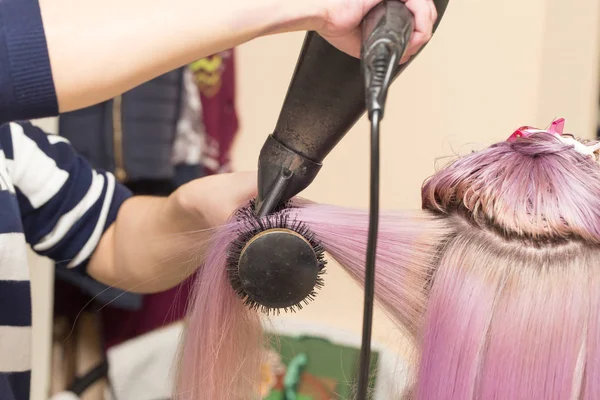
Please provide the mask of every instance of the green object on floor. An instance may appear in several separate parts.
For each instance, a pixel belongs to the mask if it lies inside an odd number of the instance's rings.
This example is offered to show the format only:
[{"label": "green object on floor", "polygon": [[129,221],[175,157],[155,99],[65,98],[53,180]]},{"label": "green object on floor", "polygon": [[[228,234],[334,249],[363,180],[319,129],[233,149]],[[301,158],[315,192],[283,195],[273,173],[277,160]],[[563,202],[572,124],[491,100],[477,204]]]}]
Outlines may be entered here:
[{"label": "green object on floor", "polygon": [[298,396],[298,389],[300,382],[302,373],[308,362],[308,358],[305,353],[301,353],[293,358],[287,366],[287,371],[284,380],[285,400],[300,400]]},{"label": "green object on floor", "polygon": [[283,391],[279,390],[272,390],[267,397],[266,397],[262,400],[284,400],[284,396]]},{"label": "green object on floor", "polygon": [[[264,400],[285,400],[283,392],[278,390],[274,390]],[[319,400],[307,395],[305,395],[300,394],[296,396],[295,400]]]},{"label": "green object on floor", "polygon": [[[307,336],[292,337],[275,335],[271,339],[272,348],[280,354],[282,363],[286,365],[286,374],[283,378],[283,385],[274,389],[264,400],[343,400],[350,399],[356,384],[360,352],[360,348],[340,345],[323,338]],[[290,368],[295,369],[299,366],[294,363],[302,359],[296,358],[300,355],[306,355],[306,362],[299,377],[296,398],[286,398],[286,386],[287,373]],[[375,378],[375,371],[377,367],[379,356],[378,352],[372,351],[372,378],[370,384],[370,392],[374,392]]]}]

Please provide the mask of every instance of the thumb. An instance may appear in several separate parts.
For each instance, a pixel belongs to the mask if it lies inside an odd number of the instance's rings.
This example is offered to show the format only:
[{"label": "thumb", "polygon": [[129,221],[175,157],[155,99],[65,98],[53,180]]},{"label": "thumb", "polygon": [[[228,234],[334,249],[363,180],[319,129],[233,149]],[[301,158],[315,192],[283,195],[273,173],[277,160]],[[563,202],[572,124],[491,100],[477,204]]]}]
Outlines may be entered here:
[{"label": "thumb", "polygon": [[230,174],[230,185],[235,188],[235,198],[233,199],[238,205],[242,205],[251,199],[257,196],[257,171],[245,171],[243,172],[236,172]]}]

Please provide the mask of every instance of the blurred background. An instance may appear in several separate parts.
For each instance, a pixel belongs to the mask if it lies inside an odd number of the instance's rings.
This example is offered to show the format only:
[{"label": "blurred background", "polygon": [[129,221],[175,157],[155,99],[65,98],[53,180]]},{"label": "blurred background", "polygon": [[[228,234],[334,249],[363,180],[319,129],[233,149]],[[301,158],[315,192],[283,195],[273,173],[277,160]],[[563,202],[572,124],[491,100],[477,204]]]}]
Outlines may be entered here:
[{"label": "blurred background", "polygon": [[[600,9],[598,0],[571,3],[557,0],[499,1],[454,0],[450,2],[446,15],[431,43],[392,86],[382,130],[382,157],[381,202],[383,208],[410,209],[420,208],[420,183],[451,157],[475,150],[505,139],[520,125],[529,125],[544,128],[556,117],[566,118],[566,131],[580,137],[593,138],[597,136],[599,100]],[[255,169],[260,148],[275,125],[297,58],[305,34],[295,33],[259,39],[235,49],[235,97],[229,107],[234,107],[239,123],[231,149],[231,165],[234,170]],[[302,196],[315,201],[347,206],[368,207],[369,124],[363,118],[327,158],[320,174]],[[336,265],[330,264],[323,288],[314,302],[297,314],[278,317],[274,324],[281,326],[316,326],[327,327],[359,339],[362,320],[362,292]],[[47,310],[53,308],[54,278],[46,260],[35,258],[32,275],[34,299],[34,334],[36,338],[32,400],[47,399],[51,388],[53,342],[50,333],[55,321]],[[409,356],[410,351],[399,330],[377,309],[373,339],[403,359]],[[54,119],[37,122],[50,131],[57,132],[58,122]],[[156,400],[140,396],[138,400]]]}]

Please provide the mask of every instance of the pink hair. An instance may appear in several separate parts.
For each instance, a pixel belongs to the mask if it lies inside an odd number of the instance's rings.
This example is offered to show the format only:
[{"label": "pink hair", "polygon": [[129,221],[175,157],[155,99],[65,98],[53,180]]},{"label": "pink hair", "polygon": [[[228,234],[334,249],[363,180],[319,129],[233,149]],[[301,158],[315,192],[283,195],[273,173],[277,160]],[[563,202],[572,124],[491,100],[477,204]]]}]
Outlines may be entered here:
[{"label": "pink hair", "polygon": [[[600,167],[592,157],[583,156],[550,135],[536,134],[510,142],[504,142],[457,160],[430,178],[423,186],[423,211],[381,214],[377,260],[376,297],[395,321],[409,332],[419,350],[418,375],[410,397],[421,400],[517,399],[590,400],[600,398],[600,269],[595,265],[600,259]],[[257,394],[263,341],[259,316],[244,307],[228,283],[224,262],[226,249],[242,223],[235,221],[224,227],[214,239],[213,247],[198,277],[196,296],[192,301],[175,399],[246,400]],[[311,228],[328,253],[360,284],[363,278],[368,216],[364,211],[299,201],[288,211]]]},{"label": "pink hair", "polygon": [[596,264],[600,258],[600,168],[595,158],[580,154],[551,135],[540,133],[512,142],[504,142],[458,160],[432,177],[423,187],[423,207],[447,216],[458,233],[447,245],[436,272],[425,315],[416,399],[600,399],[600,368],[599,286],[600,270]]},{"label": "pink hair", "polygon": [[[215,239],[209,256],[199,274],[195,296],[192,300],[187,322],[187,330],[181,353],[181,363],[175,400],[247,400],[256,392],[261,364],[262,333],[260,321],[256,313],[247,309],[237,297],[229,283],[225,267],[226,249],[244,223],[235,221],[222,228]],[[437,249],[431,246],[432,238],[436,247],[449,232],[442,219],[425,212],[384,214],[380,226],[378,260],[377,291],[384,305],[395,319],[410,332],[416,333],[418,317],[424,312],[426,298],[426,286],[431,274]],[[368,214],[362,211],[298,201],[291,211],[297,219],[307,223],[319,238],[326,239],[323,243],[332,257],[336,258],[357,281],[362,282],[368,223]]]},{"label": "pink hair", "polygon": [[174,399],[187,400],[213,399],[218,400],[245,400],[258,391],[257,386],[260,379],[262,332],[258,315],[245,307],[235,294],[230,286],[225,265],[227,246],[235,239],[236,224],[232,223],[222,228],[215,236],[203,268],[199,271],[195,291],[191,299],[183,345],[180,351],[181,362],[177,385],[177,389]]}]

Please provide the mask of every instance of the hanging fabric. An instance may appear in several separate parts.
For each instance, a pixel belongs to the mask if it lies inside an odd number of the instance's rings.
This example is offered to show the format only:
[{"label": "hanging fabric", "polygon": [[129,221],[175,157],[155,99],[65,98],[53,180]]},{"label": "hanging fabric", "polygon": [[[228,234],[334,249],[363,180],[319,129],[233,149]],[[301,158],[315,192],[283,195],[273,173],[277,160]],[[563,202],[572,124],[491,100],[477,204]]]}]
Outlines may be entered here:
[{"label": "hanging fabric", "polygon": [[203,120],[206,131],[202,162],[207,174],[230,172],[231,168],[231,162],[230,153],[233,142],[238,131],[239,123],[235,105],[235,89],[236,85],[235,74],[235,55],[234,50],[230,49],[192,63],[190,67],[199,90],[202,104]]}]

